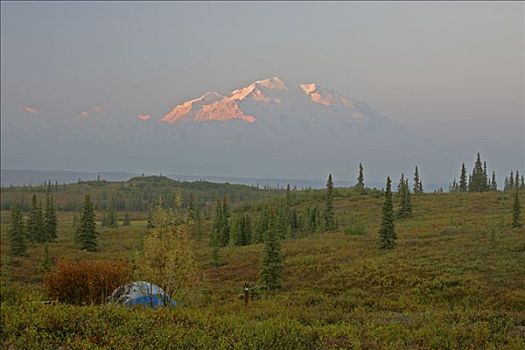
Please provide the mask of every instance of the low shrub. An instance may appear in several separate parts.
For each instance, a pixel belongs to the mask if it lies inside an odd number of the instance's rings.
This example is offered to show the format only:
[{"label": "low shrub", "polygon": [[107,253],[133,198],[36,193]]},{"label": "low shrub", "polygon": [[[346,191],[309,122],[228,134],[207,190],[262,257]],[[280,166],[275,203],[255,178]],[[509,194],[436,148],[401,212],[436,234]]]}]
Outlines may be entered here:
[{"label": "low shrub", "polygon": [[355,224],[347,227],[344,232],[348,235],[361,235],[366,234],[367,231],[365,226],[360,224]]},{"label": "low shrub", "polygon": [[57,263],[56,267],[44,276],[44,281],[49,297],[64,303],[79,305],[86,304],[99,304],[105,302],[105,299],[119,286],[130,281],[130,272],[127,263],[122,261],[113,263],[106,261],[99,260],[85,261],[78,261],[62,260]]}]

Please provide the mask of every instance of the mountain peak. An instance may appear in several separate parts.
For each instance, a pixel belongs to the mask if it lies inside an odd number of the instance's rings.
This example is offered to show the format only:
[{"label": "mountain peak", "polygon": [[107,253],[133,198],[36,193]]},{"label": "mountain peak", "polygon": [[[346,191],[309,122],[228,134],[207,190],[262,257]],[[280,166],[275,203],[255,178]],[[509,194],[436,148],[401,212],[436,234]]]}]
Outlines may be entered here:
[{"label": "mountain peak", "polygon": [[[193,122],[202,122],[240,120],[250,123],[254,123],[256,119],[267,120],[266,115],[290,116],[297,115],[305,120],[306,115],[317,116],[324,113],[338,119],[350,123],[365,123],[365,115],[364,104],[346,97],[336,91],[324,88],[314,82],[299,84],[300,89],[289,89],[279,77],[273,77],[254,82],[244,87],[235,90],[226,96],[210,91],[198,98],[186,101],[178,105],[162,117],[162,122],[175,123],[180,121]],[[325,107],[334,107],[322,112],[312,105],[319,105]],[[306,102],[303,95],[306,95],[311,103]],[[319,118],[313,116],[314,120]]]},{"label": "mountain peak", "polygon": [[327,106],[342,105],[348,108],[352,108],[353,106],[352,102],[341,94],[335,91],[327,89],[324,89],[315,83],[309,83],[305,84],[299,84],[304,93],[309,96],[309,97],[312,102]]},{"label": "mountain peak", "polygon": [[287,90],[288,88],[287,87],[281,79],[277,77],[273,77],[271,78],[266,79],[258,81],[257,81],[253,84],[257,84],[266,88],[271,89]]}]

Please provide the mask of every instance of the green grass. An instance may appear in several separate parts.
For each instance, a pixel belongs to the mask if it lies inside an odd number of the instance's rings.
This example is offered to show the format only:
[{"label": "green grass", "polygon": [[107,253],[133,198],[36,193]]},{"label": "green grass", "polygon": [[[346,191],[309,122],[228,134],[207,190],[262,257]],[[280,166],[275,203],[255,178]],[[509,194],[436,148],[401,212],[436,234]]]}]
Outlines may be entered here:
[{"label": "green grass", "polygon": [[[203,222],[202,234],[193,244],[204,281],[192,298],[173,310],[132,310],[118,307],[94,306],[41,305],[23,301],[44,299],[38,265],[43,251],[42,247],[31,247],[27,258],[18,259],[7,268],[11,281],[9,294],[3,295],[1,338],[5,348],[57,348],[68,343],[71,348],[198,348],[243,349],[307,348],[316,349],[521,349],[525,348],[525,229],[512,230],[510,226],[512,195],[502,193],[418,195],[413,197],[414,214],[412,218],[396,221],[397,245],[392,251],[377,250],[377,231],[379,227],[382,197],[373,195],[357,196],[350,190],[338,189],[335,205],[340,230],[332,233],[310,233],[306,237],[283,242],[285,257],[283,289],[273,294],[263,294],[246,309],[240,298],[244,281],[257,285],[262,244],[220,249],[222,267],[211,267],[211,251],[206,237],[212,223]],[[98,251],[94,253],[82,252],[74,247],[70,230],[72,214],[60,212],[59,241],[48,246],[52,258],[131,259],[139,248],[146,222],[132,221],[132,226],[100,230]],[[322,190],[296,194],[295,202],[300,211],[311,205],[323,206]],[[6,213],[2,212],[2,257],[6,256],[8,245],[6,239]]]}]

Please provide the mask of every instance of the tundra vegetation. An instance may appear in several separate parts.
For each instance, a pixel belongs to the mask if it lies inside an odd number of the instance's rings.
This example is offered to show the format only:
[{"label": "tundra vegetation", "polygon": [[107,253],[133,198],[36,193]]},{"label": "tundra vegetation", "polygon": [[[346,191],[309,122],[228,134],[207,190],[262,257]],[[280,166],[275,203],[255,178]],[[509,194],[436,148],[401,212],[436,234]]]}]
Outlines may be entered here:
[{"label": "tundra vegetation", "polygon": [[[181,348],[250,349],[482,349],[525,349],[525,231],[521,212],[525,197],[524,182],[516,170],[509,176],[500,190],[478,155],[469,180],[465,164],[459,168],[459,181],[452,181],[449,192],[426,193],[423,189],[424,170],[416,167],[412,182],[404,175],[395,189],[389,177],[383,189],[366,188],[366,163],[347,176],[358,180],[353,188],[337,188],[337,178],[328,177],[326,189],[261,188],[199,181],[192,183],[174,181],[163,177],[138,177],[125,182],[90,181],[73,184],[12,187],[1,189],[1,319],[0,336],[2,348],[23,349]],[[106,303],[106,298],[117,286],[139,278],[161,285],[177,302],[177,306],[157,309],[125,307]],[[242,301],[245,281],[251,285],[249,304]]]}]

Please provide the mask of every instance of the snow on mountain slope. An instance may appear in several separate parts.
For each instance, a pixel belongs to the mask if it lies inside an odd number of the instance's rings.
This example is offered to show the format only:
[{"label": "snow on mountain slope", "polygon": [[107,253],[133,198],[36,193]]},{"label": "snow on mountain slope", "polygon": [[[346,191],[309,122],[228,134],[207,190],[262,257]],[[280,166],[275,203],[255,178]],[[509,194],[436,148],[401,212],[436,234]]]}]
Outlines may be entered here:
[{"label": "snow on mountain slope", "polygon": [[305,127],[324,125],[330,129],[337,128],[343,125],[347,127],[376,127],[380,124],[392,124],[389,120],[364,103],[348,98],[335,91],[323,88],[314,83],[302,84],[289,87],[278,77],[260,80],[241,88],[235,90],[225,97],[213,92],[209,92],[199,98],[183,102],[164,115],[161,120],[168,123],[187,122],[220,122],[238,120],[252,124],[261,125],[271,123],[297,123]]}]

